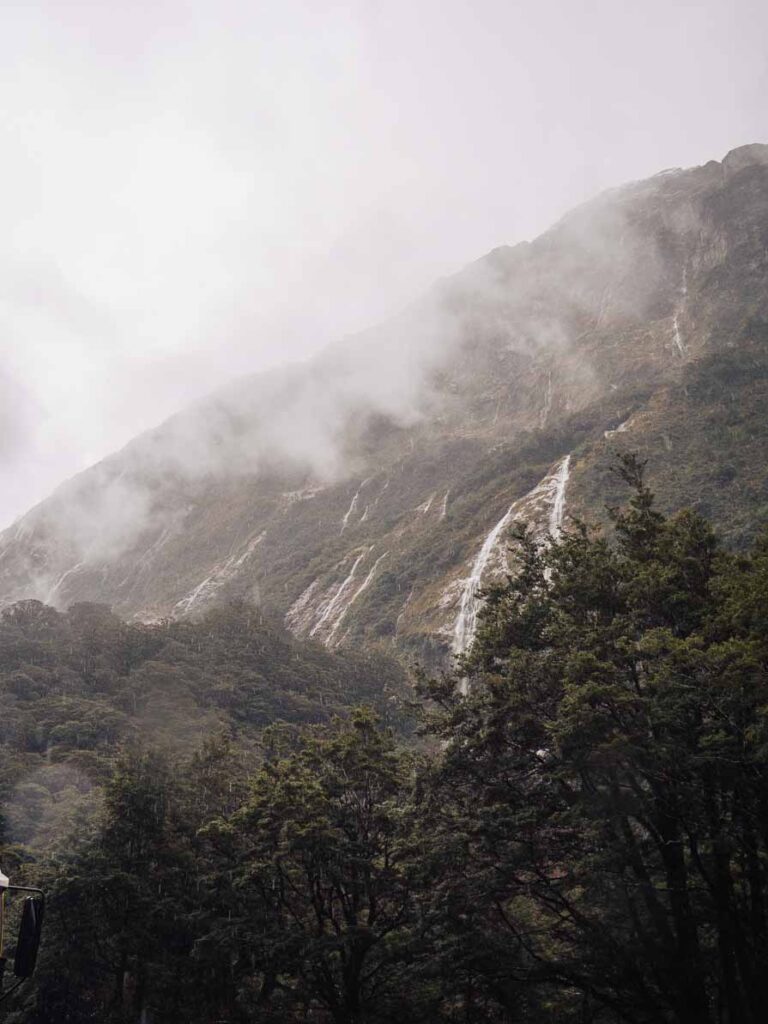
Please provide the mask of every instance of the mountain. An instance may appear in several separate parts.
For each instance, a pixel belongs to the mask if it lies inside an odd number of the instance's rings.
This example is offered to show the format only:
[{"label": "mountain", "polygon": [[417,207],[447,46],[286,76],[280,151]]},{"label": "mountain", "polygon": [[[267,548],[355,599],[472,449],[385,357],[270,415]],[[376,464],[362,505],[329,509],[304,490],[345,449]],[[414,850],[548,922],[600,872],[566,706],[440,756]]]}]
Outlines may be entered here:
[{"label": "mountain", "polygon": [[76,601],[102,602],[134,621],[192,617],[231,599],[258,601],[278,614],[295,634],[336,648],[363,644],[435,661],[467,646],[478,610],[476,587],[505,567],[505,530],[515,518],[527,518],[543,538],[573,515],[599,519],[619,491],[609,468],[615,449],[633,449],[649,460],[649,478],[664,509],[692,506],[709,516],[732,547],[746,544],[768,517],[768,145],[749,145],[694,169],[675,169],[610,191],[575,209],[534,242],[499,248],[444,282],[395,319],[329,349],[305,364],[250,378],[190,408],[65,484],[0,536],[0,599],[4,605],[30,596],[62,608]]}]

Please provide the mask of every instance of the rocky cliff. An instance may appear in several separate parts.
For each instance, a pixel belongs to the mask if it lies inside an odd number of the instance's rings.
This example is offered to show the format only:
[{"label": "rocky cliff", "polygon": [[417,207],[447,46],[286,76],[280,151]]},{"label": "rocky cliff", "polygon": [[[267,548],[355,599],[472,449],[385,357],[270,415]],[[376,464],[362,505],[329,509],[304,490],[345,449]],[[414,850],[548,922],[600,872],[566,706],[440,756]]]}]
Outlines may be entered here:
[{"label": "rocky cliff", "polygon": [[672,170],[616,189],[574,210],[534,242],[496,249],[387,324],[338,345],[305,365],[251,378],[179,415],[69,482],[0,537],[0,597],[4,603],[31,596],[62,607],[83,599],[106,602],[122,615],[141,619],[192,616],[218,602],[244,596],[277,609],[294,632],[332,647],[364,643],[436,660],[467,645],[475,625],[477,585],[506,567],[505,530],[516,517],[531,520],[542,537],[561,528],[571,514],[601,518],[605,504],[621,497],[609,469],[612,450],[631,447],[650,459],[650,478],[665,508],[692,505],[710,516],[732,544],[739,545],[768,518],[768,148],[752,144],[696,169]]}]

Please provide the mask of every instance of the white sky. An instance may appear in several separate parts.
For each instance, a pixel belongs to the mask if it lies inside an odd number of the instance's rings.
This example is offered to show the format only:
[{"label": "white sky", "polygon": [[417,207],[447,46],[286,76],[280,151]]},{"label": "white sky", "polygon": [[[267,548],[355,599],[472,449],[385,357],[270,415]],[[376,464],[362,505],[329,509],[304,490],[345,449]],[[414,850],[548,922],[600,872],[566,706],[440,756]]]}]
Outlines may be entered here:
[{"label": "white sky", "polygon": [[187,0],[4,1],[0,19],[0,527],[45,495],[54,485],[232,376],[302,356],[395,310],[431,283],[496,246],[536,235],[573,204],[608,186],[668,167],[701,163],[743,143],[768,140],[768,4],[754,0],[624,3],[619,0]]}]

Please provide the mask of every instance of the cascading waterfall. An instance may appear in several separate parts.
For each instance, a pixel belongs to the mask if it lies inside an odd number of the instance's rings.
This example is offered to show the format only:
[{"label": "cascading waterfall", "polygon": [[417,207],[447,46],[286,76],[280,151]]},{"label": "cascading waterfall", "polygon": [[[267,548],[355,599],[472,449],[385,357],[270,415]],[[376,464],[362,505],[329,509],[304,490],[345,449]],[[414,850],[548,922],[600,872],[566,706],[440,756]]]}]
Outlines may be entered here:
[{"label": "cascading waterfall", "polygon": [[570,473],[570,454],[561,461],[555,475],[555,493],[548,523],[549,532],[553,538],[558,538],[562,530],[565,511],[565,495]]},{"label": "cascading waterfall", "polygon": [[341,624],[350,608],[371,583],[380,564],[387,556],[389,552],[384,552],[376,561],[368,573],[359,587],[354,591],[349,599],[341,608],[338,613],[335,621],[326,641],[326,646],[333,646],[335,638]]},{"label": "cascading waterfall", "polygon": [[[372,478],[364,479],[353,496],[349,507],[342,519],[340,533],[343,533],[346,528],[349,524],[351,516],[357,512],[358,505],[360,494]],[[366,514],[367,516],[367,507]]]},{"label": "cascading waterfall", "polygon": [[434,500],[437,494],[433,492],[428,498],[428,499],[414,510],[423,514],[427,514],[430,510],[432,506]]},{"label": "cascading waterfall", "polygon": [[181,617],[189,614],[196,606],[205,604],[220,590],[236,576],[238,572],[254,552],[256,548],[264,539],[267,531],[261,531],[258,535],[252,538],[241,553],[232,556],[222,563],[216,566],[211,574],[200,582],[195,588],[174,606],[174,615]]},{"label": "cascading waterfall", "polygon": [[85,562],[80,562],[64,572],[49,590],[44,600],[44,604],[52,604],[56,596],[67,579],[72,575],[78,572],[83,566]]},{"label": "cascading waterfall", "polygon": [[491,561],[497,553],[498,544],[504,530],[514,519],[528,517],[523,514],[528,512],[536,525],[534,517],[538,511],[541,520],[542,504],[548,512],[545,520],[547,529],[538,531],[543,540],[547,533],[554,539],[561,534],[565,513],[565,495],[570,473],[570,455],[566,455],[556,466],[531,492],[514,502],[488,535],[474,561],[469,575],[463,585],[458,613],[453,632],[452,651],[456,654],[462,654],[467,650],[473,639],[482,602],[478,592]]},{"label": "cascading waterfall", "polygon": [[684,357],[687,351],[687,347],[683,339],[679,324],[681,312],[684,310],[687,299],[688,290],[687,285],[687,267],[683,267],[683,272],[682,283],[680,289],[680,300],[675,311],[673,318],[673,340],[680,356]]},{"label": "cascading waterfall", "polygon": [[673,339],[678,352],[681,357],[685,356],[686,349],[682,339],[682,337],[679,325],[679,313],[675,312],[673,320]]},{"label": "cascading waterfall", "polygon": [[308,635],[313,638],[317,633],[331,617],[337,609],[346,592],[353,584],[357,568],[370,552],[371,548],[366,548],[355,560],[350,571],[338,587],[331,594],[320,616]]},{"label": "cascading waterfall", "polygon": [[[385,552],[379,556],[361,580],[361,575],[365,570],[360,568],[375,549],[371,546],[347,556],[335,568],[346,573],[343,579],[321,592],[321,579],[314,580],[287,612],[286,622],[294,631],[306,636],[319,639],[328,647],[335,646],[344,640],[344,636],[337,638],[341,626],[351,607],[373,582],[380,565],[390,552]],[[348,563],[354,558],[350,569]]]},{"label": "cascading waterfall", "polygon": [[466,580],[462,591],[458,616],[456,620],[452,647],[454,652],[458,654],[463,653],[468,647],[474,635],[478,614],[482,603],[477,594],[489,560],[495,549],[500,535],[510,521],[515,507],[514,503],[487,536],[474,562],[469,576]]}]

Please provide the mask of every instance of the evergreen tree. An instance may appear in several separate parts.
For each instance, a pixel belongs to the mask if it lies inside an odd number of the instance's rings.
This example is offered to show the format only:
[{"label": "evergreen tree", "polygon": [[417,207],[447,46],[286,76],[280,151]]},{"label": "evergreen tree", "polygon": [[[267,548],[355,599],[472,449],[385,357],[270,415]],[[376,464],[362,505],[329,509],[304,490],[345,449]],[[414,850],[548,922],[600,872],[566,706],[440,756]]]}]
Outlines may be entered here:
[{"label": "evergreen tree", "polygon": [[338,720],[331,728],[306,732],[296,752],[266,761],[254,779],[249,800],[232,817],[207,829],[231,859],[233,889],[239,900],[237,939],[241,961],[249,964],[251,996],[258,1019],[288,1021],[323,1012],[336,1024],[416,1018],[417,993],[407,984],[418,930],[415,914],[414,870],[401,827],[411,784],[411,756],[398,749],[391,734],[378,728],[370,711],[359,710],[348,724]]},{"label": "evergreen tree", "polygon": [[519,567],[505,584],[490,589],[476,642],[460,670],[469,677],[468,697],[459,698],[456,678],[424,685],[439,710],[429,725],[447,746],[436,781],[445,829],[465,835],[471,871],[455,885],[472,898],[474,932],[491,952],[484,975],[489,990],[514,981],[520,963],[492,954],[500,944],[529,958],[529,981],[560,1004],[555,1020],[571,1011],[577,1020],[758,1022],[768,1002],[765,979],[768,760],[766,742],[768,639],[763,599],[768,590],[766,543],[759,544],[751,559],[722,554],[706,521],[687,511],[668,520],[656,511],[639,462],[627,456],[618,470],[634,492],[627,510],[614,510],[615,544],[579,523],[557,543],[541,549],[522,528],[517,534]]}]

